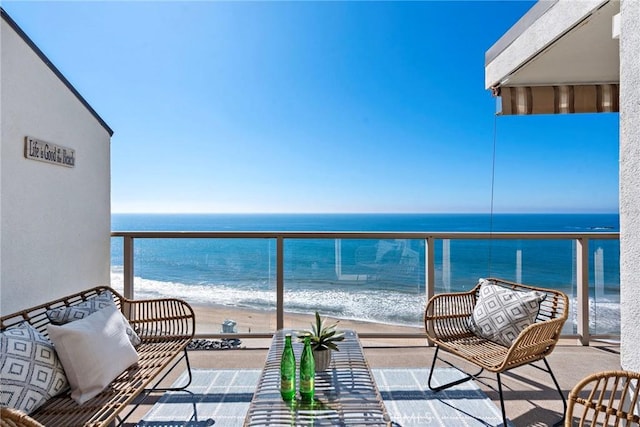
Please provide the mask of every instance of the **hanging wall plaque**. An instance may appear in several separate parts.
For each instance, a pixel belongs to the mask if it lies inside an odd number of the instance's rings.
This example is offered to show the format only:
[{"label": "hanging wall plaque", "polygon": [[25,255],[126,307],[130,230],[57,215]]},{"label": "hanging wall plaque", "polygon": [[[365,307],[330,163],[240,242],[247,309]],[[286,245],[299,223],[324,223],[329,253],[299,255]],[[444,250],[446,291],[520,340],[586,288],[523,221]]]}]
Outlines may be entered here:
[{"label": "hanging wall plaque", "polygon": [[47,142],[26,135],[25,140],[25,158],[63,166],[73,168],[75,165],[75,150],[70,148]]}]

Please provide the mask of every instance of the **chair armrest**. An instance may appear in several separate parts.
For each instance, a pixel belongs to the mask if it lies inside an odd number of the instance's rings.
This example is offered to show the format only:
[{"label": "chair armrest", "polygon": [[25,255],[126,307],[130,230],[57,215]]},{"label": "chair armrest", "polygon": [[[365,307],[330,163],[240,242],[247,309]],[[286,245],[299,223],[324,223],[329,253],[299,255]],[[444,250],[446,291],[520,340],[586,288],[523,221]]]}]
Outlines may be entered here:
[{"label": "chair armrest", "polygon": [[148,340],[160,339],[164,340],[169,338],[178,339],[190,339],[194,337],[195,333],[195,315],[191,306],[183,300],[172,298],[133,300],[122,298],[122,311],[131,324],[133,328],[143,341]]},{"label": "chair armrest", "polygon": [[449,293],[438,294],[432,297],[427,304],[424,319],[426,332],[430,341],[436,341],[440,338],[469,334],[468,319],[472,314],[476,301],[477,287],[467,292]]},{"label": "chair armrest", "polygon": [[550,354],[559,340],[561,332],[565,319],[563,318],[549,320],[535,323],[529,326],[522,331],[510,347],[503,364],[503,368],[510,368],[529,363],[543,358]]},{"label": "chair armrest", "polygon": [[608,425],[640,425],[640,372],[620,370],[597,372],[587,376],[574,386],[568,396],[568,404],[566,415],[565,426],[582,425],[596,425],[596,421],[608,421]]},{"label": "chair armrest", "polygon": [[27,415],[16,409],[11,408],[7,407],[0,407],[0,423],[2,426],[21,427],[44,427],[43,425]]}]

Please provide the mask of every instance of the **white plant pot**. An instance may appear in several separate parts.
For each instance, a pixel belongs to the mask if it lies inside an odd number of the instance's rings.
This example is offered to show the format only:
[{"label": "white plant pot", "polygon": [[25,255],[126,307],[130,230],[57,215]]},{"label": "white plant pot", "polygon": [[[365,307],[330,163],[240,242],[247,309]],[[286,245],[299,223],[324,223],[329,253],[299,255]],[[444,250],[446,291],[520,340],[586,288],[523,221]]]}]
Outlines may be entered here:
[{"label": "white plant pot", "polygon": [[329,367],[331,360],[331,355],[332,351],[328,349],[323,350],[315,350],[313,351],[315,366],[315,372],[319,372],[324,371]]}]

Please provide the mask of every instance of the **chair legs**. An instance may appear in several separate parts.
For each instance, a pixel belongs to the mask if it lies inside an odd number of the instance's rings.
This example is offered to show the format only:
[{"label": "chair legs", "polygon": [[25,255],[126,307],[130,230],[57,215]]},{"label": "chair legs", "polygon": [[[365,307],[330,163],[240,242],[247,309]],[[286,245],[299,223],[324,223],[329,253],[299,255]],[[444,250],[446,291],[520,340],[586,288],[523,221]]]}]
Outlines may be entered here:
[{"label": "chair legs", "polygon": [[454,386],[463,383],[472,379],[480,375],[485,369],[481,369],[476,374],[470,374],[450,364],[453,367],[464,373],[465,377],[445,384],[434,387],[431,383],[436,362],[438,353],[440,347],[436,345],[428,380],[428,387],[433,391],[437,392]]},{"label": "chair legs", "polygon": [[187,370],[188,375],[188,379],[187,383],[181,386],[177,387],[170,387],[166,388],[154,387],[154,391],[180,391],[184,390],[191,384],[192,380],[192,374],[190,362],[187,349],[185,347],[184,351],[184,355],[175,361],[174,365],[166,371],[165,375],[163,376],[161,380],[165,378],[178,364],[180,360],[185,359]]},{"label": "chair legs", "polygon": [[[115,422],[115,426],[122,426],[128,418],[149,396],[153,392],[178,391],[184,391],[188,393],[185,389],[192,383],[192,372],[187,350],[185,346],[184,355],[178,358],[171,367],[166,370],[163,375],[155,384],[152,388],[146,389],[140,394],[129,410],[126,415],[118,417],[117,422]],[[188,374],[189,378],[187,383],[183,386],[172,388],[163,388],[157,387],[181,361],[183,359],[185,359]],[[194,404],[194,414],[195,412],[195,401]]]},{"label": "chair legs", "polygon": [[[439,346],[436,345],[428,380],[428,386],[430,390],[437,392],[468,381],[477,377],[482,373],[484,369],[480,369],[480,371],[475,374],[469,374],[447,362],[450,366],[454,367],[464,373],[466,377],[438,386],[432,386],[432,379],[435,368],[436,361],[438,358]],[[563,425],[567,408],[567,404],[566,399],[556,379],[546,358],[542,358],[547,369],[531,364],[531,366],[544,371],[549,374],[562,400],[563,404],[562,418],[558,422],[554,424],[554,427],[561,426]],[[499,397],[500,401],[502,418],[504,427],[507,427],[507,420],[504,402],[501,375],[500,373],[496,373]]]},{"label": "chair legs", "polygon": [[[562,418],[553,426],[563,426],[567,410],[567,402],[565,397],[557,380],[554,375],[548,362],[546,358],[543,358],[546,368],[546,372],[548,372],[552,379],[557,391],[561,397],[563,404]],[[544,370],[543,368],[537,367],[539,369]]]},{"label": "chair legs", "polygon": [[507,421],[503,395],[501,377],[500,373],[496,373],[498,388],[499,397],[501,406],[501,411],[503,422],[503,427],[507,427]]}]

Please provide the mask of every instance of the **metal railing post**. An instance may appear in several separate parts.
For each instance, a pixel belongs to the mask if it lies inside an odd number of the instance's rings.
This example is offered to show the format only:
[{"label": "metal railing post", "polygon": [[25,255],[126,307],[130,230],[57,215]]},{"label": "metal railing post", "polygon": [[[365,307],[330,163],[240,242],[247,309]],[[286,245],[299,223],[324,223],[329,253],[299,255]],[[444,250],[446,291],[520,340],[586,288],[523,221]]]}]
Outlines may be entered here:
[{"label": "metal railing post", "polygon": [[[428,302],[431,297],[435,295],[435,241],[434,237],[430,236],[425,239],[425,279],[426,301]],[[430,346],[432,345],[429,341],[428,344]],[[433,334],[433,331],[428,331],[432,334]]]},{"label": "metal railing post", "polygon": [[588,346],[590,341],[589,320],[589,254],[588,249],[589,243],[589,239],[584,237],[576,239],[576,275],[577,297],[577,331],[580,342],[583,346]]},{"label": "metal railing post", "polygon": [[279,330],[284,328],[284,239],[281,235],[276,237],[276,316],[276,328]]},{"label": "metal railing post", "polygon": [[124,298],[133,299],[134,291],[134,238],[130,236],[124,236],[123,239],[123,280]]},{"label": "metal railing post", "polygon": [[425,282],[426,294],[427,302],[435,293],[435,240],[432,236],[425,238]]}]

